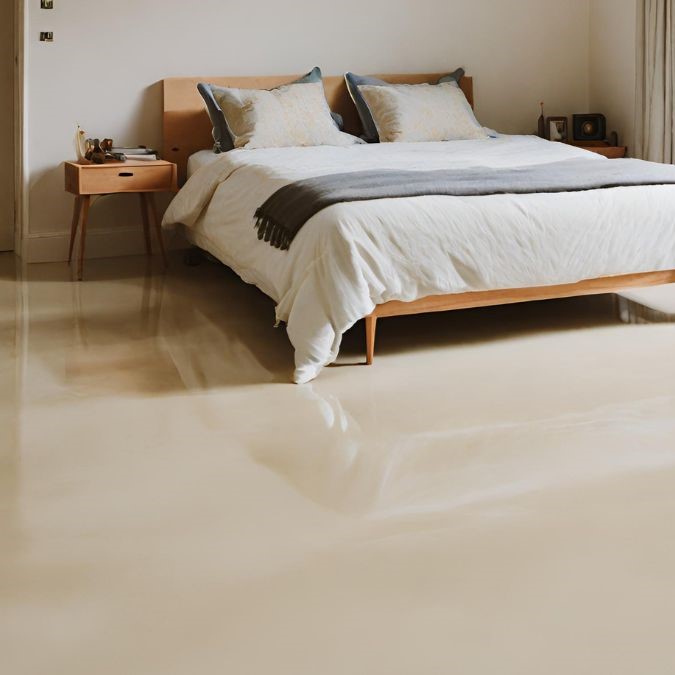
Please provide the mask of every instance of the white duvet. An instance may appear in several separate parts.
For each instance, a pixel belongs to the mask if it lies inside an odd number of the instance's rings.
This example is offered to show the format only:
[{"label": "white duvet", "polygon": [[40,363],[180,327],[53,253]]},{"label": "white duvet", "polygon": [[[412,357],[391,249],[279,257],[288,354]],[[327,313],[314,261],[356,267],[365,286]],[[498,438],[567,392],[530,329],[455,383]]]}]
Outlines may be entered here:
[{"label": "white duvet", "polygon": [[317,376],[323,367],[336,359],[343,333],[381,303],[394,300],[412,301],[429,295],[571,283],[590,278],[675,268],[675,186],[628,187],[571,193],[466,197],[431,196],[339,204],[323,210],[304,225],[287,252],[278,250],[257,239],[253,213],[275,190],[290,182],[315,175],[380,168],[422,170],[468,166],[504,167],[540,164],[579,156],[597,162],[610,160],[567,145],[546,142],[535,137],[502,136],[492,140],[443,142],[245,150],[230,151],[195,172],[173,201],[164,218],[164,225],[185,224],[190,239],[210,252],[277,302],[276,319],[287,323],[288,335],[295,349],[295,382],[304,384]]}]

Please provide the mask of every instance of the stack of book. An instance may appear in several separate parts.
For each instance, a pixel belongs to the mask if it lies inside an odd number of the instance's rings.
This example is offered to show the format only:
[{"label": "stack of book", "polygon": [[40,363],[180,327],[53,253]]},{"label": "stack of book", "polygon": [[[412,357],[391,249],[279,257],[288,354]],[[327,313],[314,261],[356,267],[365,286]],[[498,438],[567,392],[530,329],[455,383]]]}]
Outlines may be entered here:
[{"label": "stack of book", "polygon": [[124,161],[155,161],[159,158],[157,151],[143,147],[137,147],[133,148],[129,147],[113,147],[111,153],[115,157]]}]

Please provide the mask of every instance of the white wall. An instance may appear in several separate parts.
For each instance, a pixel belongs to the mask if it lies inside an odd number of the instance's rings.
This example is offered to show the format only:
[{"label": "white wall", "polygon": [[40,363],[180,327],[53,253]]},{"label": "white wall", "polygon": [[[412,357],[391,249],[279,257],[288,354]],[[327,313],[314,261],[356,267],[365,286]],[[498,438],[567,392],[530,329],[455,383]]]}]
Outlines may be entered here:
[{"label": "white wall", "polygon": [[[171,75],[240,75],[298,73],[320,64],[325,73],[451,70],[462,64],[475,79],[478,115],[484,124],[509,132],[532,132],[536,125],[539,100],[546,100],[548,114],[569,114],[588,108],[589,0],[343,0],[340,4],[330,0],[262,0],[236,3],[223,0],[56,0],[54,11],[41,11],[37,2],[29,3],[28,16],[27,72],[29,204],[30,214],[24,255],[31,260],[64,259],[72,199],[64,193],[61,162],[74,156],[71,140],[77,122],[93,136],[112,137],[118,143],[161,145],[161,95],[158,81]],[[101,199],[92,209],[91,253],[100,254],[142,251],[135,200],[126,195]],[[54,30],[55,43],[43,45],[36,40],[40,30]]]},{"label": "white wall", "polygon": [[0,0],[0,15],[2,19],[0,23],[0,159],[0,228],[0,251],[13,249],[14,245],[14,128],[14,42],[13,38],[14,28],[14,0]]},{"label": "white wall", "polygon": [[636,25],[637,9],[636,0],[591,0],[590,65],[590,106],[594,112],[603,112],[608,118],[608,131],[615,130],[619,132],[620,142],[629,146],[633,144],[635,104],[636,74]]}]

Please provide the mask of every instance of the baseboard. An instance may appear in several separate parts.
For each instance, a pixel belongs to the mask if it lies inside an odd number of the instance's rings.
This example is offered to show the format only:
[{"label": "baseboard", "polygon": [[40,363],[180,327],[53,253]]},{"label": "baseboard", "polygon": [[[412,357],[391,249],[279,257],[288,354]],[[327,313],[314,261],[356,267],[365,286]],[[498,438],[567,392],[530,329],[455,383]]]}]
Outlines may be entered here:
[{"label": "baseboard", "polygon": [[[87,232],[86,259],[113,257],[144,254],[145,250],[142,232],[140,227],[93,228]],[[24,261],[30,263],[62,262],[67,261],[70,236],[69,232],[54,232],[56,233],[30,234],[24,238],[21,250],[21,256]],[[190,246],[178,229],[174,232],[165,232],[165,244],[168,249],[181,249]],[[153,249],[157,248],[157,242],[153,240]]]}]

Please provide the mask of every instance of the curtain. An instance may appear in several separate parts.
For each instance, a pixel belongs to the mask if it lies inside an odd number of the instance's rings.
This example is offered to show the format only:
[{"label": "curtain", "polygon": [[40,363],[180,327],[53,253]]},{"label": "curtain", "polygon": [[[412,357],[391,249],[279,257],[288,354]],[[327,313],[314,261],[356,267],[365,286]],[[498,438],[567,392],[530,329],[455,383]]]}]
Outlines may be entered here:
[{"label": "curtain", "polygon": [[635,153],[637,157],[653,161],[669,163],[675,163],[675,21],[674,10],[675,0],[638,0],[637,37],[637,76]]}]

